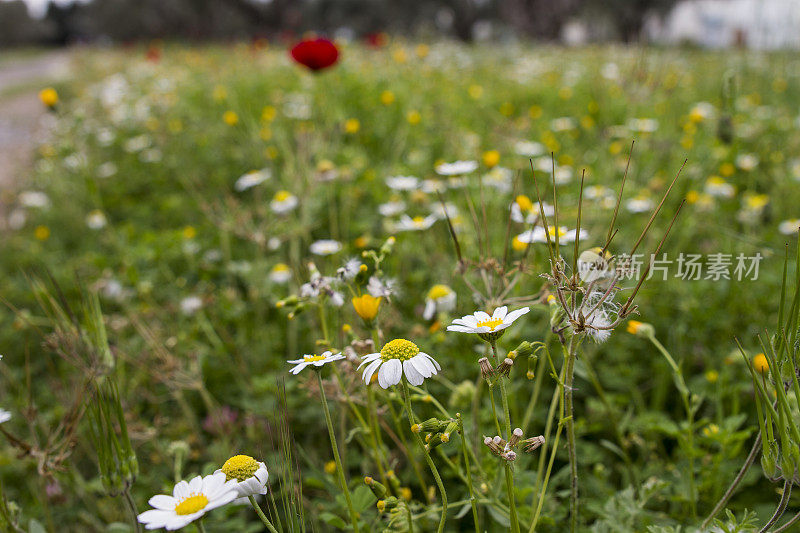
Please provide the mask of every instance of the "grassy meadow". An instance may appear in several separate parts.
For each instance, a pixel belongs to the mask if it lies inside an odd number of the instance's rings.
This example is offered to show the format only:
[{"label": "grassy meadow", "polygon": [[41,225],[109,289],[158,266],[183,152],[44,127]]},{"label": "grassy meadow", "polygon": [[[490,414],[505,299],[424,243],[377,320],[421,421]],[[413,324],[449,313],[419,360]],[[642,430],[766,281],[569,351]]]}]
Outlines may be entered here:
[{"label": "grassy meadow", "polygon": [[[738,473],[771,411],[756,398],[775,381],[769,344],[780,367],[793,364],[793,346],[775,328],[791,320],[800,174],[800,62],[796,55],[614,47],[569,49],[534,46],[392,41],[380,48],[343,43],[339,64],[315,74],[294,63],[284,46],[260,43],[196,48],[169,44],[154,47],[75,51],[74,79],[59,86],[31,176],[3,195],[0,213],[0,406],[11,418],[2,423],[0,521],[8,531],[136,531],[132,513],[144,513],[153,494],[171,494],[176,481],[211,474],[237,453],[252,456],[269,469],[268,492],[260,507],[277,531],[713,531],[760,530],[786,493],[786,522],[800,507],[757,454],[716,523],[701,525]],[[605,245],[611,254],[644,253],[642,274],[680,206],[680,212],[658,252],[673,262],[637,287],[638,277],[620,281],[601,311],[588,328],[564,318],[581,295],[591,298],[593,282],[570,286],[576,253]],[[364,384],[360,357],[380,351],[392,339],[408,339],[441,366],[419,386]],[[502,306],[531,308],[498,338],[446,330],[453,319]],[[262,531],[265,526],[247,500],[216,509],[194,523],[208,531]],[[288,362],[329,350],[345,359],[291,374]],[[545,443],[509,458],[506,443],[516,427]],[[702,274],[690,280],[679,269],[680,254],[699,254]],[[735,275],[739,255],[760,258],[757,278]],[[785,474],[791,433],[790,423],[777,462]],[[553,273],[552,254],[561,251],[566,267],[560,278]],[[418,421],[439,420],[410,432],[409,402]],[[342,461],[335,461],[326,425],[334,432]],[[571,502],[572,463],[579,481],[577,502]],[[319,388],[324,390],[333,425],[327,425]],[[775,424],[800,414],[778,408]],[[727,256],[727,277],[710,268]],[[447,491],[448,507],[441,527],[443,495],[436,476]],[[483,438],[502,436],[499,455]],[[493,370],[482,373],[478,361],[485,356]],[[624,302],[635,293],[636,314]]]}]

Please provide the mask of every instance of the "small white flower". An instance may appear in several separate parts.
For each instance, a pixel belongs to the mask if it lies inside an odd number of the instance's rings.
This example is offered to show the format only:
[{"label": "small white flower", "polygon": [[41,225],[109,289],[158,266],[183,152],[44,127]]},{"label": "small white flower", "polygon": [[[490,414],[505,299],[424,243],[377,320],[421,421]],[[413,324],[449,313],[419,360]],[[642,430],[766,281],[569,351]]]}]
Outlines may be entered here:
[{"label": "small white flower", "polygon": [[265,168],[260,170],[253,170],[246,173],[237,179],[234,185],[234,189],[238,192],[242,192],[258,185],[262,183],[271,177],[271,173],[270,169]]},{"label": "small white flower", "polygon": [[277,214],[282,215],[288,213],[296,208],[299,202],[296,196],[285,190],[281,190],[276,193],[270,203],[270,208]]},{"label": "small white flower", "polygon": [[282,284],[286,283],[292,278],[292,273],[288,265],[281,263],[277,263],[271,270],[269,276],[270,282]]},{"label": "small white flower", "polygon": [[568,131],[576,128],[576,123],[574,119],[570,117],[562,117],[554,119],[550,122],[550,129],[555,132]]},{"label": "small white flower", "polygon": [[[520,223],[532,224],[540,219],[540,207],[538,203],[533,203],[525,196],[518,196],[511,206],[511,217],[513,221]],[[554,215],[554,208],[546,202],[542,202],[541,208],[544,212],[544,215],[548,217]]]},{"label": "small white flower", "polygon": [[[542,226],[536,226],[533,230],[529,230],[517,236],[516,239],[523,243],[548,243],[547,234]],[[577,236],[577,232],[573,229],[569,230],[563,226],[558,229],[559,241],[559,245],[563,245],[574,242]],[[548,228],[551,241],[554,243],[556,231],[555,227],[551,225]],[[589,236],[587,230],[580,229],[580,239],[585,240]]]},{"label": "small white flower", "polygon": [[406,206],[405,202],[397,200],[399,201],[392,201],[380,204],[378,207],[378,210],[381,215],[385,217],[391,217],[397,215],[401,213],[405,210]]},{"label": "small white flower", "polygon": [[646,118],[639,118],[637,119],[630,119],[627,123],[627,127],[633,132],[646,133],[650,133],[654,132],[658,129],[659,125],[658,121],[654,119]]},{"label": "small white flower", "polygon": [[497,166],[493,168],[483,176],[483,182],[486,186],[491,187],[506,194],[512,190],[513,178],[513,171],[504,167]]},{"label": "small white flower", "polygon": [[244,499],[243,504],[249,496],[261,495],[266,494],[268,490],[266,486],[269,476],[268,471],[265,464],[247,455],[235,455],[227,460],[223,465],[221,469],[216,470],[213,474],[224,473],[227,481],[235,480],[237,483],[235,487],[238,497]]},{"label": "small white flower", "polygon": [[428,215],[427,217],[417,216],[412,219],[412,218],[407,215],[403,215],[394,227],[396,231],[419,231],[428,229],[436,222],[437,218],[435,215]]},{"label": "small white flower", "polygon": [[203,305],[202,299],[199,297],[194,295],[184,298],[180,303],[180,307],[183,314],[187,315],[191,315],[201,309]]},{"label": "small white flower", "polygon": [[750,171],[754,169],[759,163],[759,159],[755,155],[751,154],[742,154],[736,157],[736,166],[741,169],[746,171]]},{"label": "small white flower", "polygon": [[798,232],[798,228],[800,228],[800,219],[790,219],[784,221],[780,223],[778,229],[781,234],[788,235],[794,234]]},{"label": "small white flower", "polygon": [[441,367],[430,355],[420,351],[416,344],[405,339],[395,339],[384,345],[380,352],[364,355],[359,370],[366,365],[362,375],[364,382],[369,385],[373,376],[377,372],[378,382],[382,389],[386,389],[401,382],[403,375],[411,385],[418,386],[433,375],[437,374]]},{"label": "small white flower", "polygon": [[10,412],[6,410],[2,409],[0,409],[0,424],[4,423],[11,419],[12,416]]},{"label": "small white flower", "polygon": [[419,186],[419,179],[413,176],[392,176],[385,179],[387,186],[394,190],[405,191],[409,191],[417,189]]},{"label": "small white flower", "polygon": [[447,184],[443,181],[432,179],[427,179],[422,182],[421,188],[422,192],[427,194],[444,193],[447,189]]},{"label": "small white flower", "polygon": [[459,216],[459,211],[457,206],[449,202],[443,205],[439,201],[430,205],[429,208],[433,216],[440,220],[444,220],[449,216],[451,220]]},{"label": "small white flower", "polygon": [[534,157],[539,156],[545,153],[546,149],[544,145],[538,142],[522,141],[518,141],[514,146],[514,151],[519,155],[527,157]]},{"label": "small white flower", "polygon": [[436,312],[449,312],[456,308],[456,293],[448,286],[441,284],[436,284],[428,292],[425,302],[426,304],[423,313],[424,320],[431,320]]},{"label": "small white flower", "polygon": [[330,351],[326,351],[320,355],[310,355],[308,354],[304,355],[302,359],[290,360],[286,362],[295,365],[290,371],[293,375],[296,375],[308,366],[312,365],[315,367],[320,367],[328,363],[340,360],[346,357],[341,353],[334,354]]},{"label": "small white flower", "polygon": [[25,191],[20,193],[18,199],[21,206],[28,208],[44,208],[49,207],[50,203],[49,197],[44,192],[36,191]]},{"label": "small white flower", "polygon": [[105,179],[110,177],[117,173],[117,167],[114,163],[109,161],[102,164],[97,167],[96,174],[97,178]]},{"label": "small white flower", "polygon": [[654,202],[650,199],[645,197],[637,197],[631,199],[626,202],[626,209],[633,213],[650,212],[654,206]]},{"label": "small white flower", "polygon": [[342,250],[343,245],[338,241],[330,239],[324,239],[316,241],[310,245],[309,249],[312,254],[323,256],[331,255],[337,253]]},{"label": "small white flower", "polygon": [[95,230],[101,229],[107,225],[107,221],[106,217],[102,211],[98,210],[94,210],[87,215],[86,219],[86,223],[89,228]]},{"label": "small white flower", "polygon": [[154,508],[138,515],[138,521],[144,525],[148,530],[163,528],[170,530],[176,530],[184,527],[195,520],[202,517],[208,511],[231,503],[237,497],[236,480],[226,481],[225,473],[217,473],[205,477],[199,476],[193,478],[190,482],[182,481],[175,485],[172,496],[166,495],[157,495],[150,498],[149,503]]},{"label": "small white flower", "polygon": [[450,163],[443,163],[436,166],[435,170],[439,175],[448,176],[453,176],[467,174],[475,171],[478,167],[478,162],[474,160],[460,160]]},{"label": "small white flower", "polygon": [[452,324],[447,327],[448,331],[483,334],[492,334],[501,332],[508,327],[518,318],[529,312],[529,307],[524,307],[508,313],[507,306],[502,306],[495,309],[492,315],[482,311],[477,311],[473,314],[464,316],[459,319],[455,319]]},{"label": "small white flower", "polygon": [[736,187],[726,181],[722,178],[717,176],[711,176],[705,183],[704,191],[708,194],[715,197],[732,198],[736,192]]}]

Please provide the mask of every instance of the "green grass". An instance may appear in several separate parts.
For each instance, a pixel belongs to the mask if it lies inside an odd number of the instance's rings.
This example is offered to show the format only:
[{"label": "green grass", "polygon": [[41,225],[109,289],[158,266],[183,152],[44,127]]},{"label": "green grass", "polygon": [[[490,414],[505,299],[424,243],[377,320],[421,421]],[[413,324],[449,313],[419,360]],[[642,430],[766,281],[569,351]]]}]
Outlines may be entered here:
[{"label": "green grass", "polygon": [[[463,159],[481,162],[464,187],[445,191],[462,251],[471,265],[505,256],[509,206],[517,193],[536,199],[527,156],[515,152],[517,141],[540,142],[573,177],[559,188],[560,223],[575,228],[581,171],[586,170],[586,185],[619,189],[632,139],[636,141],[611,252],[628,252],[650,216],[625,209],[626,200],[642,195],[655,203],[686,160],[686,167],[639,252],[651,254],[682,199],[688,199],[662,250],[675,260],[680,253],[762,255],[758,281],[675,279],[647,281],[636,298],[640,316],[677,361],[699,406],[690,429],[667,362],[649,342],[618,327],[605,344],[586,343],[576,365],[575,417],[581,493],[581,523],[599,532],[699,524],[739,469],[758,430],[750,375],[735,347],[734,335],[752,355],[761,351],[756,336],[777,322],[785,242],[794,254],[794,237],[779,233],[779,222],[800,216],[797,59],[785,54],[638,49],[617,47],[579,49],[434,43],[424,50],[400,41],[378,51],[346,45],[340,65],[314,76],[291,63],[285,49],[254,50],[244,45],[201,48],[167,45],[159,62],[148,62],[140,50],[88,51],[79,58],[80,77],[62,87],[52,142],[40,147],[35,176],[24,188],[47,193],[49,208],[20,207],[18,195],[8,200],[26,216],[23,226],[0,233],[0,294],[10,307],[0,311],[2,405],[14,417],[2,427],[36,451],[22,457],[11,443],[0,447],[0,468],[5,496],[20,505],[24,525],[33,517],[51,531],[118,531],[129,518],[120,499],[104,495],[86,425],[78,422],[68,457],[41,456],[72,403],[89,401],[79,387],[87,375],[53,347],[53,327],[32,296],[31,277],[42,279],[68,302],[78,302],[80,285],[98,291],[115,364],[113,369],[140,472],[131,491],[141,512],[150,496],[172,488],[176,441],[189,447],[178,475],[208,474],[237,452],[259,457],[278,472],[286,455],[276,415],[284,382],[294,457],[302,473],[305,521],[321,531],[349,518],[336,478],[322,468],[332,458],[312,375],[289,376],[286,361],[314,351],[323,334],[315,306],[275,307],[308,280],[310,259],[324,275],[333,275],[347,257],[361,258],[374,274],[375,264],[360,253],[379,249],[391,234],[398,240],[380,268],[400,289],[380,307],[381,339],[409,338],[442,364],[442,373],[424,385],[453,413],[462,412],[469,444],[494,433],[484,385],[474,404],[468,383],[479,383],[477,339],[444,331],[450,320],[492,303],[472,300],[470,284],[493,294],[473,268],[462,277],[445,220],[422,232],[395,232],[377,205],[403,199],[409,216],[426,215],[439,203],[434,193],[391,191],[383,179],[407,174],[436,181],[435,164]],[[537,303],[501,340],[501,350],[512,350],[521,340],[548,342],[556,370],[561,368],[560,347],[549,326],[546,246],[534,243],[529,253],[510,247],[507,264],[525,271],[509,296]],[[378,475],[367,434],[360,431],[340,393],[329,396],[346,470],[367,531],[387,526],[358,479]],[[534,390],[539,392],[525,436],[543,435],[555,383],[543,362],[529,381],[524,361],[516,362],[509,385],[512,426],[521,424]],[[503,532],[506,495],[500,462],[479,445],[480,468],[473,468],[484,528]],[[567,452],[562,435],[538,531],[565,531],[569,498]],[[756,466],[729,505],[740,519],[747,508],[766,523],[779,498]],[[371,335],[354,312],[346,289],[344,307],[326,306],[327,337],[336,349]],[[516,498],[523,530],[532,522],[539,455],[522,455],[515,466]],[[439,455],[433,454],[447,485],[451,509],[448,530],[472,529],[467,487]],[[382,434],[389,465],[414,496],[413,513],[424,514],[426,497],[400,446],[386,433]],[[603,245],[613,210],[584,197],[581,249]],[[432,322],[421,318],[427,291],[442,282],[458,293],[457,310]],[[257,517],[243,508],[227,507],[206,520],[209,531],[258,529]],[[483,154],[493,149],[512,176],[507,191],[491,187]],[[354,364],[339,365],[350,396],[362,410],[369,401]],[[281,189],[298,196],[299,207],[283,217],[273,213],[268,204]],[[242,173],[267,168],[272,178],[242,193],[233,188]],[[343,252],[327,257],[311,256],[309,244],[329,237],[343,243]],[[703,193],[710,176],[722,176],[736,191],[729,199]],[[281,262],[293,273],[287,285],[271,282],[270,271]],[[623,128],[632,119],[656,119],[652,133]],[[464,462],[456,439],[438,448],[455,463]],[[394,429],[387,394],[377,391],[381,417]],[[744,210],[747,194],[767,195],[764,209]],[[420,517],[415,531],[436,529],[437,512]],[[108,223],[100,229],[87,228],[87,216],[99,210]],[[180,303],[192,295],[203,301],[200,310],[183,313]],[[423,420],[437,414],[435,407],[419,402],[416,415]],[[548,173],[536,171],[544,194],[553,195]],[[701,101],[711,104],[710,116],[690,115]],[[752,170],[742,169],[741,156],[751,154],[759,161]],[[417,456],[426,485],[435,486],[421,455]],[[320,170],[333,166],[338,177],[322,182]],[[237,113],[235,126],[222,120],[227,110]],[[572,118],[569,128],[558,132],[561,117]],[[698,497],[691,498],[690,461]],[[528,228],[513,221],[511,237]],[[571,263],[572,245],[561,248]]]}]

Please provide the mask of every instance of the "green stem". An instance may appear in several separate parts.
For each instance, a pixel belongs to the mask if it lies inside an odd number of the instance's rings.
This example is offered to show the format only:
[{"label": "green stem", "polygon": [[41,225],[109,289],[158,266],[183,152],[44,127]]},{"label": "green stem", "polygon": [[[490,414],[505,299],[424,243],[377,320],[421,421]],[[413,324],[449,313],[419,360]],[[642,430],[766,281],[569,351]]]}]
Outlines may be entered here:
[{"label": "green stem", "polygon": [[248,498],[252,506],[261,520],[269,531],[272,533],[279,533],[276,529],[271,523],[262,510],[256,501],[253,495],[249,495]]},{"label": "green stem", "polygon": [[138,521],[138,512],[134,501],[130,493],[129,487],[126,487],[123,493],[127,504],[131,513],[134,526],[134,530],[136,533],[140,533],[141,529],[140,525]]},{"label": "green stem", "polygon": [[325,394],[321,375],[319,371],[315,370],[317,376],[321,399],[328,429],[331,446],[337,468],[337,472],[340,485],[343,491],[354,531],[358,533],[358,518],[352,503],[349,488],[345,479],[342,463],[340,458],[332,421]]},{"label": "green stem", "polygon": [[199,533],[206,533],[206,531],[202,522],[202,519],[195,521],[196,527]]},{"label": "green stem", "polygon": [[[440,521],[438,526],[437,533],[443,533],[447,512],[447,497],[445,489],[438,471],[418,432],[413,434],[416,440],[421,449],[422,449],[429,467],[436,482],[439,489],[442,501],[442,509]],[[408,386],[405,376],[402,376],[402,387],[404,395],[405,405],[409,420],[412,425],[418,423],[413,411],[411,404]]]},{"label": "green stem", "polygon": [[[505,461],[505,470],[506,486],[509,500],[510,518],[512,531],[519,533],[520,529],[517,514],[514,490],[513,471],[509,461]],[[503,405],[506,439],[510,439],[512,434],[511,427],[508,394],[505,381],[506,377],[501,375],[499,378],[502,403]],[[496,345],[496,341],[492,340],[491,345],[495,361],[498,361],[498,357]]]},{"label": "green stem", "polygon": [[697,513],[697,492],[695,478],[694,443],[694,410],[691,404],[691,396],[682,374],[682,370],[671,355],[661,343],[652,334],[647,337],[667,361],[673,371],[675,382],[681,396],[687,418],[686,438],[688,450],[689,472],[688,471],[690,491],[689,500],[692,517],[696,517]]},{"label": "green stem", "polygon": [[469,456],[461,414],[457,412],[456,416],[461,443],[462,451],[464,458],[467,482],[474,523],[475,531],[476,533],[480,533],[479,524],[479,517],[477,507],[477,500],[474,491],[470,465]]},{"label": "green stem", "polygon": [[570,532],[573,533],[576,531],[578,519],[578,479],[576,445],[574,422],[573,389],[574,377],[574,365],[576,357],[578,335],[573,335],[570,340],[569,348],[566,353],[565,367],[564,400],[565,417],[566,422],[568,446],[570,469]]}]

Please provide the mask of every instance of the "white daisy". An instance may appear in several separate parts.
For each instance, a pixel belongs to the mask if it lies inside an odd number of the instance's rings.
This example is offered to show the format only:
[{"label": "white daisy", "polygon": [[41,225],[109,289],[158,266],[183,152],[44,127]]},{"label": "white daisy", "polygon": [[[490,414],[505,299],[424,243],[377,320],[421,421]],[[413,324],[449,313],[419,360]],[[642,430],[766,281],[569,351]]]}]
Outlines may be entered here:
[{"label": "white daisy", "polygon": [[233,480],[237,481],[235,488],[239,498],[246,498],[250,496],[261,495],[266,494],[268,490],[266,486],[269,476],[266,466],[263,462],[256,461],[254,458],[246,455],[235,455],[227,460],[223,465],[221,469],[216,470],[215,474],[220,473],[224,473],[227,481]]},{"label": "white daisy", "polygon": [[427,179],[422,182],[421,191],[427,194],[434,194],[438,192],[442,193],[447,190],[447,185],[445,182],[433,179]]},{"label": "white daisy", "polygon": [[482,177],[484,185],[491,187],[506,194],[512,190],[513,178],[513,171],[504,167],[497,166],[493,168]]},{"label": "white daisy", "polygon": [[631,199],[626,202],[626,209],[633,213],[650,212],[654,206],[654,202],[650,199],[645,197],[637,197]]},{"label": "white daisy", "polygon": [[435,170],[439,175],[450,176],[460,175],[470,173],[474,171],[478,168],[478,162],[473,160],[459,160],[452,163],[443,163],[436,166]]},{"label": "white daisy", "polygon": [[[547,233],[541,225],[520,234],[515,238],[524,243],[548,243],[547,234],[549,231],[550,239],[554,243],[556,232],[556,228],[550,224]],[[574,242],[578,234],[573,228],[569,230],[563,226],[558,229],[559,244],[563,245]],[[587,230],[580,229],[580,239],[585,240],[589,236]]]},{"label": "white daisy", "polygon": [[399,221],[394,225],[395,231],[419,231],[428,229],[437,221],[437,217],[434,215],[428,215],[427,217],[417,216],[412,219],[412,218],[407,215],[402,215]]},{"label": "white daisy", "polygon": [[346,357],[341,353],[334,354],[330,351],[326,351],[320,355],[310,355],[308,354],[304,355],[302,359],[290,360],[286,362],[295,365],[290,371],[293,375],[296,375],[308,366],[312,365],[315,367],[320,367],[327,363],[343,359]]},{"label": "white daisy", "polygon": [[570,117],[562,117],[554,119],[550,122],[550,129],[556,132],[573,130],[576,126],[576,123],[574,119]]},{"label": "white daisy", "polygon": [[391,217],[397,215],[401,213],[405,210],[406,206],[405,202],[401,201],[391,201],[389,202],[383,203],[378,206],[378,210],[381,215],[385,217]]},{"label": "white daisy", "polygon": [[707,179],[703,190],[708,194],[715,197],[732,198],[736,192],[736,187],[729,183],[719,176],[712,176]]},{"label": "white daisy", "polygon": [[377,371],[378,383],[384,390],[393,385],[397,385],[404,376],[411,385],[420,386],[424,380],[438,373],[441,367],[430,355],[420,351],[417,345],[405,339],[395,339],[384,345],[380,352],[369,354],[363,357],[359,370],[366,365],[362,375],[364,382],[369,385],[373,376]]},{"label": "white daisy", "polygon": [[449,312],[456,308],[456,293],[448,286],[441,284],[436,284],[428,292],[425,302],[426,304],[423,313],[424,320],[431,320],[436,312]]},{"label": "white daisy", "polygon": [[798,232],[798,228],[800,228],[800,219],[791,219],[783,221],[779,224],[778,229],[780,233],[786,235],[790,235]]},{"label": "white daisy", "polygon": [[342,250],[342,244],[336,240],[328,239],[325,239],[316,241],[310,245],[309,249],[312,254],[323,256],[335,254]]},{"label": "white daisy", "polygon": [[246,173],[237,179],[234,185],[234,189],[238,192],[242,192],[258,185],[262,183],[271,177],[271,173],[270,169],[265,168],[260,170],[253,170]]},{"label": "white daisy", "polygon": [[154,508],[138,515],[138,521],[144,525],[147,530],[163,528],[170,530],[176,530],[184,527],[213,509],[226,505],[237,498],[236,480],[226,481],[225,473],[216,473],[205,477],[197,476],[187,483],[184,479],[175,485],[172,496],[166,495],[157,495],[150,498],[149,503]]},{"label": "white daisy", "polygon": [[419,179],[413,176],[394,176],[390,177],[387,177],[385,181],[388,187],[394,190],[407,191],[414,190],[419,187]]},{"label": "white daisy", "polygon": [[270,203],[270,207],[275,213],[280,215],[285,214],[295,209],[299,202],[296,196],[290,193],[289,191],[281,190],[276,193]]},{"label": "white daisy", "polygon": [[[527,196],[519,195],[511,205],[511,217],[513,221],[520,223],[532,224],[538,220],[540,215],[540,207],[538,203],[534,204]],[[554,208],[546,202],[542,202],[542,206],[545,216],[553,216],[554,212]]]},{"label": "white daisy", "polygon": [[96,174],[97,178],[105,179],[110,177],[117,173],[117,166],[112,162],[105,162],[97,167]]},{"label": "white daisy", "polygon": [[95,230],[101,229],[107,225],[107,221],[106,217],[102,211],[98,210],[94,210],[88,214],[86,218],[86,223],[89,228]]},{"label": "white daisy", "polygon": [[181,312],[186,315],[192,315],[203,307],[203,302],[201,298],[195,295],[189,296],[183,299],[180,303]]},{"label": "white daisy", "polygon": [[288,282],[292,278],[292,273],[288,265],[281,263],[277,263],[271,270],[269,276],[270,281],[274,283],[283,284]]},{"label": "white daisy", "polygon": [[19,194],[18,199],[19,203],[24,207],[31,208],[46,208],[50,206],[50,199],[44,192],[36,191],[24,191]]},{"label": "white daisy", "polygon": [[639,118],[637,119],[630,119],[627,123],[627,127],[633,132],[646,133],[650,133],[654,132],[658,129],[659,125],[658,121],[654,119],[646,118]]},{"label": "white daisy", "polygon": [[529,157],[534,157],[539,156],[545,153],[546,149],[544,145],[538,142],[522,141],[518,141],[514,146],[514,151],[518,154],[522,156]]},{"label": "white daisy", "polygon": [[753,170],[759,163],[759,159],[755,155],[751,154],[742,154],[736,157],[736,166],[741,169],[747,171]]},{"label": "white daisy", "polygon": [[487,313],[482,311],[478,311],[471,315],[466,315],[459,319],[455,319],[452,324],[447,327],[448,331],[471,333],[475,333],[481,336],[488,336],[496,338],[502,334],[504,329],[508,327],[518,318],[529,312],[529,307],[524,307],[509,313],[506,305],[495,309],[491,316]]}]

